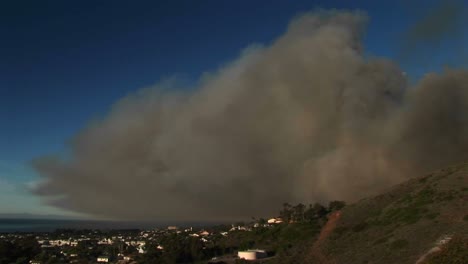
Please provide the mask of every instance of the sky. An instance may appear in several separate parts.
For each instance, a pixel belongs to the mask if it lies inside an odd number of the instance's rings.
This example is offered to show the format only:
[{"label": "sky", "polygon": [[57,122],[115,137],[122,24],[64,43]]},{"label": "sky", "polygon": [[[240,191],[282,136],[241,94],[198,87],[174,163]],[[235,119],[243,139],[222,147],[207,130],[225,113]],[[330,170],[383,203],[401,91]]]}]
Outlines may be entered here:
[{"label": "sky", "polygon": [[[414,25],[438,1],[414,1],[410,4],[400,1],[211,1],[3,1],[0,6],[0,96],[0,213],[67,214],[71,213],[45,205],[41,199],[27,191],[39,181],[38,175],[30,166],[31,161],[39,156],[51,153],[67,154],[67,142],[90,121],[103,117],[117,100],[128,94],[175,76],[187,83],[195,83],[204,73],[216,70],[235,58],[247,47],[255,43],[267,45],[284,32],[290,20],[303,13],[319,9],[360,10],[367,13],[370,18],[365,39],[366,52],[371,56],[385,56],[399,61],[404,70],[412,76],[419,76],[428,71],[440,71],[447,63],[459,64],[458,57],[448,51],[425,57],[430,63],[416,65],[402,50],[402,38]],[[452,35],[448,35],[449,42],[436,43],[442,47],[449,46]],[[468,35],[456,31],[455,35]]]}]

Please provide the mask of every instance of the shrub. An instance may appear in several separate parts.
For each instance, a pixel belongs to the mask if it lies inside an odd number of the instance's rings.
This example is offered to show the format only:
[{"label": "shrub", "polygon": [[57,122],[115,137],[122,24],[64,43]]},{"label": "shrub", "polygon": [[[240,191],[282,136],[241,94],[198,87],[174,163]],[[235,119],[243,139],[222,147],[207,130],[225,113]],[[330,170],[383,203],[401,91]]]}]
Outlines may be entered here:
[{"label": "shrub", "polygon": [[378,219],[374,224],[384,225],[397,224],[401,222],[407,224],[413,224],[419,221],[422,216],[422,213],[424,213],[428,210],[426,208],[412,207],[404,207],[400,208],[392,208],[385,212],[383,216]]},{"label": "shrub", "polygon": [[415,199],[413,205],[417,207],[422,206],[429,204],[433,202],[433,199],[436,194],[436,193],[433,189],[427,188],[418,193],[415,197]]}]

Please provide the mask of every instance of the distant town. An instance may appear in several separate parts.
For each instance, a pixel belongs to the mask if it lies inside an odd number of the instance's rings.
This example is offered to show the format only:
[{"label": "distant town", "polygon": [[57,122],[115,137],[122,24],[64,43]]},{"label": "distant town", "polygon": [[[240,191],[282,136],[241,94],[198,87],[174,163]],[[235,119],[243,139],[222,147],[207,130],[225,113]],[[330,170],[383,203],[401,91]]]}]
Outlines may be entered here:
[{"label": "distant town", "polygon": [[294,206],[285,203],[278,217],[267,219],[252,219],[249,223],[241,222],[225,225],[218,225],[209,227],[171,226],[146,230],[131,229],[115,230],[69,229],[58,229],[52,232],[24,232],[0,233],[0,263],[24,263],[35,264],[58,263],[225,263],[242,263],[246,261],[266,260],[274,258],[280,247],[274,233],[286,228],[298,228],[305,232],[318,230],[323,223],[323,219],[330,211],[341,208],[345,204],[340,202],[331,202],[328,209],[318,204],[306,206],[301,204]]}]

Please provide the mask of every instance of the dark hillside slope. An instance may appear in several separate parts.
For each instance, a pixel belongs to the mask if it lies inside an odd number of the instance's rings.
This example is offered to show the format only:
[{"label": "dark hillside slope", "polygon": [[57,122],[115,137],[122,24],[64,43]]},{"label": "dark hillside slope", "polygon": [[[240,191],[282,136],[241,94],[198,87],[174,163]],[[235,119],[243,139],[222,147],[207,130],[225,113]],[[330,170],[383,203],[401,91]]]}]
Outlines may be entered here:
[{"label": "dark hillside slope", "polygon": [[[416,178],[394,187],[386,193],[370,198],[365,199],[344,208],[334,230],[321,245],[322,252],[334,263],[358,264],[367,263],[415,263],[432,248],[453,238],[465,240],[468,236],[468,162],[435,172],[431,174]],[[467,253],[463,256],[457,256],[465,260]]]}]

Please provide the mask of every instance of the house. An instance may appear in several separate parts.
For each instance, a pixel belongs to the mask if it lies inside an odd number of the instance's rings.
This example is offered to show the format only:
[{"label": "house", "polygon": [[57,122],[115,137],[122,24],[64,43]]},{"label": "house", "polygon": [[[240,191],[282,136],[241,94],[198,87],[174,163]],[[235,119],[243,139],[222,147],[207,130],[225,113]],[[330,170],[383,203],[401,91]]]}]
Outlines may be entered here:
[{"label": "house", "polygon": [[280,218],[272,218],[267,221],[269,225],[270,224],[278,224],[283,223],[283,220]]},{"label": "house", "polygon": [[97,262],[104,263],[110,262],[109,261],[109,257],[107,256],[100,256],[97,258]]},{"label": "house", "polygon": [[110,239],[101,239],[103,240],[99,240],[97,243],[100,245],[110,245],[114,242]]},{"label": "house", "polygon": [[211,234],[207,231],[205,230],[199,233],[201,236],[208,236]]},{"label": "house", "polygon": [[238,230],[236,231],[250,231],[250,228],[248,228],[244,226],[231,226],[233,227],[229,230],[230,232]]},{"label": "house", "polygon": [[265,258],[267,257],[267,254],[265,250],[255,249],[250,249],[246,251],[240,251],[238,252],[238,256],[240,259],[251,260],[255,260]]},{"label": "house", "polygon": [[139,254],[143,254],[146,253],[146,250],[141,246],[137,248],[137,250]]}]

